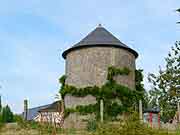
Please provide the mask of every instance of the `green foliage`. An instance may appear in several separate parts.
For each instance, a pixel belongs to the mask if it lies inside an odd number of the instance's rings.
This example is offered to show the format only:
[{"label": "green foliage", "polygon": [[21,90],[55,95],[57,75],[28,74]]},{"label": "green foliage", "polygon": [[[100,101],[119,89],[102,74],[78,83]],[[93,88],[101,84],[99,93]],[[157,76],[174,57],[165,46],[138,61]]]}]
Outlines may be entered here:
[{"label": "green foliage", "polygon": [[[149,99],[148,94],[144,88],[143,79],[144,78],[143,74],[143,70],[142,69],[138,69],[136,70],[135,71],[135,83],[136,91],[138,91],[141,97],[143,103],[143,107],[146,108],[147,108],[149,101]],[[137,107],[138,109],[138,104],[136,105]],[[135,102],[138,103],[138,101]]]},{"label": "green foliage", "polygon": [[14,121],[17,122],[18,125],[23,129],[35,129],[39,127],[35,125],[37,124],[37,123],[33,121],[32,122],[24,120],[22,117],[23,116],[15,115],[14,117]]},{"label": "green foliage", "polygon": [[96,110],[99,110],[99,106],[98,103],[96,104],[90,104],[85,106],[81,105],[75,107],[77,108],[72,109],[74,108],[66,108],[65,111],[65,116],[63,117],[67,117],[70,113],[76,113],[74,112],[81,114],[82,115],[86,115],[90,113],[95,113],[97,117],[99,115],[97,113],[99,112]]},{"label": "green foliage", "polygon": [[[128,75],[131,71],[127,68],[119,69],[112,66],[108,68],[107,82],[101,87],[93,86],[94,87],[77,88],[73,86],[65,85],[65,81],[66,77],[64,76],[60,78],[62,85],[60,92],[63,98],[67,94],[78,97],[84,97],[88,95],[92,95],[92,96],[96,97],[97,102],[98,103],[94,105],[82,106],[78,106],[74,109],[70,108],[66,108],[65,111],[65,117],[67,117],[70,113],[77,112],[81,114],[94,113],[96,114],[96,118],[99,119],[99,105],[100,99],[104,99],[104,105],[105,119],[110,119],[108,118],[115,119],[119,115],[117,114],[122,114],[123,112],[127,112],[130,108],[137,105],[139,99],[143,99],[144,94],[144,90],[142,82],[143,80],[142,70],[136,70],[135,78],[136,82],[136,88],[139,90],[133,90],[125,86],[119,84],[118,85],[114,79],[113,81],[113,77],[117,75]],[[115,101],[118,100],[118,102]]]},{"label": "green foliage", "polygon": [[168,133],[168,131],[167,130],[159,129],[153,129],[149,127],[143,123],[140,122],[138,118],[138,114],[134,113],[136,114],[129,115],[131,116],[124,120],[117,122],[99,123],[97,127],[96,132],[94,132],[90,135],[168,135],[175,135],[175,133]]},{"label": "green foliage", "polygon": [[4,124],[5,123],[14,122],[14,117],[13,113],[8,105],[7,105],[4,107],[2,107],[1,96],[0,97],[0,123]]},{"label": "green foliage", "polygon": [[[61,90],[61,93],[63,97],[67,94],[70,94],[77,97],[83,97],[89,95],[89,94],[97,98],[98,103],[93,105],[81,106],[77,106],[76,109],[65,109],[65,117],[74,112],[78,112],[83,115],[84,114],[91,113],[95,113],[97,117],[98,120],[99,116],[99,103],[100,99],[103,99],[104,101],[104,109],[106,113],[106,118],[104,119],[109,119],[110,116],[113,120],[114,119],[116,118],[118,114],[121,114],[128,111],[128,108],[132,107],[134,103],[140,99],[142,94],[138,91],[129,89],[128,87],[120,85],[115,82],[110,82],[111,81],[108,82],[100,88],[96,86],[92,87],[81,88],[77,88],[72,86],[65,85],[64,87],[65,88]],[[114,99],[118,99],[120,102],[120,104],[116,103],[114,100]]]},{"label": "green foliage", "polygon": [[18,123],[19,124],[23,124],[25,122],[22,116],[20,115],[14,115],[13,119],[15,119],[13,121]]},{"label": "green foliage", "polygon": [[7,104],[6,106],[2,108],[1,119],[2,124],[3,123],[7,123],[12,122],[14,121],[13,114],[9,106]]},{"label": "green foliage", "polygon": [[5,124],[0,122],[0,133],[2,128],[3,128],[4,125]]},{"label": "green foliage", "polygon": [[0,112],[1,114],[2,107],[1,96],[0,94]]},{"label": "green foliage", "polygon": [[165,58],[166,64],[165,69],[161,69],[160,67],[158,74],[149,74],[149,82],[152,83],[153,87],[151,91],[149,92],[151,97],[151,101],[150,103],[152,107],[156,106],[160,106],[162,114],[162,120],[165,122],[174,117],[175,113],[177,109],[176,106],[177,106],[177,102],[179,102],[180,98],[180,96],[178,92],[179,90],[178,85],[179,87],[180,81],[180,42],[176,42],[175,44],[176,45],[172,47],[170,53],[169,53],[167,58]]},{"label": "green foliage", "polygon": [[96,86],[92,87],[78,88],[77,88],[73,86],[65,85],[62,90],[62,87],[60,91],[60,92],[63,98],[64,98],[64,97],[66,94],[70,94],[77,97],[83,97],[89,95],[87,94],[94,95],[92,96],[98,95],[99,91],[99,87]]},{"label": "green foliage", "polygon": [[135,80],[136,90],[139,91],[145,91],[144,86],[142,82],[143,82],[143,73],[142,75],[143,70],[141,69],[137,69],[139,70],[135,70]]},{"label": "green foliage", "polygon": [[176,130],[176,135],[180,135],[180,126],[179,124]]},{"label": "green foliage", "polygon": [[65,81],[67,77],[65,76],[67,75],[64,75],[59,78],[59,83],[63,85],[64,86],[65,85]]},{"label": "green foliage", "polygon": [[88,121],[87,126],[87,131],[91,132],[95,132],[97,127],[97,121],[93,119],[92,119]]},{"label": "green foliage", "polygon": [[113,99],[117,97],[118,98],[124,98],[126,101],[129,100],[122,96],[126,96],[127,98],[131,98],[140,97],[142,93],[139,92],[135,90],[131,90],[131,89],[125,86],[118,84],[117,83],[113,81],[113,82],[108,81],[107,83],[100,88],[96,86],[90,87],[81,88],[77,88],[73,86],[65,85],[64,88],[60,90],[60,92],[63,97],[67,94],[70,94],[77,97],[84,97],[88,95],[91,95],[97,98],[98,99]]},{"label": "green foliage", "polygon": [[130,71],[129,69],[125,67],[122,69],[117,68],[113,66],[110,66],[108,69],[108,73],[107,80],[112,81],[113,81],[113,77],[117,75],[127,75],[131,72]]},{"label": "green foliage", "polygon": [[116,103],[106,102],[105,103],[105,109],[107,112],[105,114],[105,119],[116,120],[116,119],[118,115],[124,113],[122,112],[127,112],[128,111],[127,107],[122,106],[124,105],[119,105],[119,104],[115,102]]},{"label": "green foliage", "polygon": [[40,123],[33,121],[26,121],[21,118],[18,116],[17,117],[16,122],[18,123],[18,127],[19,125],[21,129],[30,130],[36,130],[38,131],[38,135],[47,135],[51,134],[56,130],[57,133],[60,133],[61,131],[61,129],[57,128],[55,129],[52,124],[44,123]]},{"label": "green foliage", "polygon": [[68,76],[64,75],[59,78],[59,82],[62,86],[60,87],[63,89],[65,85],[65,81],[67,77]]},{"label": "green foliage", "polygon": [[99,108],[98,104],[88,104],[90,105],[82,106],[78,106],[76,107],[76,111],[80,113],[81,115],[85,115],[89,113],[96,113],[96,112]]}]

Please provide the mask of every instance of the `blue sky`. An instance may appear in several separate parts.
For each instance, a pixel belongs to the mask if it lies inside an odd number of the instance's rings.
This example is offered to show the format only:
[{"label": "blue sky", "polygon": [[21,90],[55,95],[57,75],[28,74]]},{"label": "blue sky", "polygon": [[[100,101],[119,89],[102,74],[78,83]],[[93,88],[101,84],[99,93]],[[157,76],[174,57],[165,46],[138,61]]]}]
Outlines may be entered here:
[{"label": "blue sky", "polygon": [[[104,27],[110,31],[124,43],[138,51],[140,56],[137,60],[137,68],[144,68],[145,78],[149,72],[157,72],[158,66],[164,64],[164,58],[175,41],[179,39],[180,27],[176,23],[180,18],[175,11],[176,8],[180,7],[180,0],[174,0],[113,0],[109,1],[101,0],[78,0],[74,1],[70,0],[31,0],[27,1],[23,0],[0,0],[0,84],[2,87],[0,90],[4,104],[9,104],[12,108],[14,112],[18,113],[23,110],[23,101],[26,97],[29,101],[30,107],[46,104],[53,102],[57,93],[59,88],[58,79],[64,72],[64,61],[61,56],[62,52],[80,40],[96,27],[98,23],[102,23]],[[146,88],[149,87],[146,79],[144,80]]]}]

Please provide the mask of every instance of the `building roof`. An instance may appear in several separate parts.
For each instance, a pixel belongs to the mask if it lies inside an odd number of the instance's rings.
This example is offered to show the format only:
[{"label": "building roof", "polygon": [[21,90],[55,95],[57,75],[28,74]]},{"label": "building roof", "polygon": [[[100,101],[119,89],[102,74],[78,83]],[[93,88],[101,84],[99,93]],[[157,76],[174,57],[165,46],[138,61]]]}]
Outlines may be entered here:
[{"label": "building roof", "polygon": [[[33,108],[28,109],[27,116],[27,120],[32,120],[38,115],[39,111],[40,110],[44,108],[46,108],[50,105],[44,105],[42,106],[41,106]],[[22,118],[24,115],[24,111],[22,114]]]},{"label": "building roof", "polygon": [[79,42],[70,48],[63,52],[62,56],[66,59],[66,55],[71,51],[77,49],[85,47],[101,46],[112,47],[122,48],[129,51],[134,54],[136,58],[138,57],[138,53],[134,50],[130,48],[113,35],[103,27],[100,24],[99,26],[95,28],[95,29]]},{"label": "building roof", "polygon": [[159,113],[160,112],[160,108],[158,107],[154,107],[156,108],[148,108],[143,111],[145,113]]},{"label": "building roof", "polygon": [[[58,101],[55,102],[51,104],[41,106],[33,108],[28,109],[27,118],[27,120],[31,120],[30,121],[34,119],[38,114],[40,112],[50,112],[59,111],[56,109],[60,109],[58,107],[58,103],[57,105]],[[24,115],[24,111],[22,114],[22,118]]]},{"label": "building roof", "polygon": [[41,109],[37,112],[57,112],[61,111],[61,102],[59,101],[57,101],[53,103],[44,108]]}]

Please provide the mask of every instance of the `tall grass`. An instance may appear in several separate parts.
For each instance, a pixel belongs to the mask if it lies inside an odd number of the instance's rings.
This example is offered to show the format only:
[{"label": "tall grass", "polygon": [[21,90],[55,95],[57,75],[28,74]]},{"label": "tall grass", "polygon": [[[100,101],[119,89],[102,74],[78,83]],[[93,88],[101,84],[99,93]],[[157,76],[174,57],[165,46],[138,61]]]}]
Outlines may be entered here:
[{"label": "tall grass", "polygon": [[5,124],[0,122],[0,132],[3,127],[4,125]]},{"label": "tall grass", "polygon": [[98,126],[96,132],[94,132],[90,135],[180,135],[180,134],[176,133],[168,133],[168,131],[163,129],[153,129],[141,122],[139,120],[137,116],[138,115],[132,115],[132,116],[125,120],[117,122],[109,122],[102,124],[98,124]]},{"label": "tall grass", "polygon": [[[68,129],[56,129],[56,134],[53,135],[66,135],[64,134],[70,135],[74,135],[78,134],[79,135],[180,135],[180,130],[174,131],[174,133],[171,132],[171,133],[166,130],[162,129],[153,129],[151,128],[147,125],[139,121],[138,116],[137,114],[134,114],[125,119],[120,121],[112,122],[109,121],[102,123],[97,122],[94,120],[88,122],[87,128],[86,130]],[[17,120],[18,124],[21,128],[22,131],[22,129],[26,131],[31,130],[37,131],[37,134],[40,135],[52,135],[53,131],[54,131],[54,127],[46,124],[40,124],[33,122],[28,122],[18,118]],[[30,133],[27,135],[35,135]]]}]

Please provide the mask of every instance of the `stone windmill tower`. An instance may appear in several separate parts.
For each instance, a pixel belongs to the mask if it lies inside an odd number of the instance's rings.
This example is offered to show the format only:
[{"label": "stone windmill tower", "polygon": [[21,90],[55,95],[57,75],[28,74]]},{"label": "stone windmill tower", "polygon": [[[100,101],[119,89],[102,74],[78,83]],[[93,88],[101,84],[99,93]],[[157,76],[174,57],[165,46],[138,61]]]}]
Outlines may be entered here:
[{"label": "stone windmill tower", "polygon": [[[79,88],[90,86],[102,86],[107,80],[107,74],[109,66],[114,66],[118,68],[127,67],[132,71],[128,76],[124,76],[118,75],[115,79],[117,83],[121,84],[133,89],[135,88],[135,61],[139,54],[134,50],[130,48],[114,36],[103,27],[100,25],[96,28],[83,39],[81,41],[70,48],[64,51],[62,55],[66,62],[65,73],[67,77],[65,83]],[[95,103],[96,99],[92,96],[88,96],[83,98],[78,98],[70,95],[66,95],[64,99],[66,108],[73,107],[77,105],[86,105]],[[71,116],[74,117],[75,120],[75,116]]]}]

